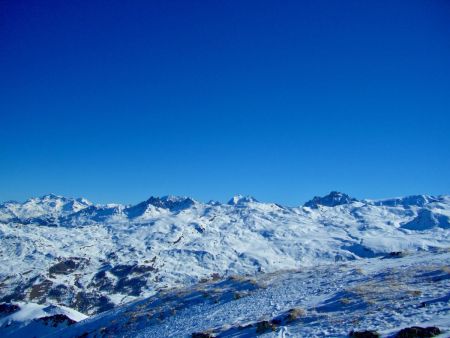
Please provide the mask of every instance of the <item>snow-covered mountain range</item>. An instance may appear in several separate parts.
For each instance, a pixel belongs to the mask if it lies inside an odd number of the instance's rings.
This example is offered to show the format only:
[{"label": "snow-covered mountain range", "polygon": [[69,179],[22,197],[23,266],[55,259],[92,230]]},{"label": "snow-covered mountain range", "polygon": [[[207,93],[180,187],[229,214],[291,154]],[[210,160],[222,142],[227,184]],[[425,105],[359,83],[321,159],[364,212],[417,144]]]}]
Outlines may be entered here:
[{"label": "snow-covered mountain range", "polygon": [[35,198],[22,202],[6,202],[0,205],[0,302],[28,302],[64,305],[89,315],[101,312],[139,297],[150,296],[161,290],[192,285],[201,281],[237,275],[249,275],[358,259],[382,257],[388,254],[446,249],[450,247],[450,196],[429,196],[423,195],[377,201],[358,200],[336,191],[326,196],[314,198],[303,206],[287,207],[272,203],[262,203],[251,197],[235,196],[226,204],[215,202],[203,203],[187,197],[153,197],[136,205],[107,204],[103,205],[94,204],[84,199],[75,199],[52,195]]}]

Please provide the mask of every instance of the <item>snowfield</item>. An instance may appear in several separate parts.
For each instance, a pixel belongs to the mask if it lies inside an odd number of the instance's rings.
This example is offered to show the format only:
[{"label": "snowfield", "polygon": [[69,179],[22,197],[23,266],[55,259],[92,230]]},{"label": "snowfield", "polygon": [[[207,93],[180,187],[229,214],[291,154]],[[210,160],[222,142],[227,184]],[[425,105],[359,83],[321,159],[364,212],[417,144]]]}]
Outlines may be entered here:
[{"label": "snowfield", "polygon": [[248,337],[259,335],[270,337],[345,337],[353,330],[357,331],[374,330],[384,336],[392,336],[403,328],[416,325],[425,326],[436,326],[443,332],[442,337],[450,337],[450,251],[449,252],[418,253],[403,257],[391,256],[321,266],[259,275],[251,277],[232,277],[224,280],[203,282],[193,287],[162,292],[145,300],[137,301],[97,316],[55,333],[50,337],[100,337],[104,336],[125,337],[190,337],[195,333],[218,337]]},{"label": "snowfield", "polygon": [[0,333],[2,337],[15,337],[19,338],[34,337],[43,337],[48,335],[58,329],[64,328],[77,322],[86,319],[87,316],[72,309],[61,306],[49,305],[42,305],[31,303],[19,303],[11,304],[5,303],[0,305]]},{"label": "snowfield", "polygon": [[[154,197],[133,206],[116,204],[96,205],[84,199],[74,199],[53,195],[48,195],[23,202],[6,202],[0,205],[0,302],[51,304],[69,307],[87,315],[100,315],[84,322],[96,330],[102,318],[116,314],[120,322],[128,308],[135,305],[118,306],[146,297],[148,302],[159,303],[145,306],[146,311],[157,312],[156,307],[167,303],[165,296],[182,288],[192,301],[181,301],[186,314],[163,315],[162,323],[145,324],[141,317],[134,332],[143,336],[183,336],[199,330],[213,330],[216,335],[254,334],[259,320],[267,317],[267,326],[276,331],[258,333],[300,336],[346,335],[351,328],[377,328],[386,334],[404,325],[434,323],[448,329],[448,286],[447,282],[450,241],[450,196],[433,196],[421,195],[377,201],[355,199],[336,191],[326,196],[314,198],[303,206],[291,207],[259,202],[252,197],[234,196],[227,205],[217,202],[202,203],[187,197]],[[219,300],[210,304],[204,299],[193,295],[193,288],[217,288]],[[302,309],[302,326],[295,320],[286,324],[287,311],[297,307]],[[425,274],[443,270],[442,280],[432,283]],[[421,297],[425,300],[443,299],[417,309],[413,306]],[[246,276],[254,282],[228,279],[232,276]],[[65,329],[63,336],[74,330],[82,327],[81,323]],[[117,335],[127,335],[125,331],[115,328]],[[247,321],[253,325],[248,328],[239,328]],[[280,323],[272,326],[270,319]]]}]

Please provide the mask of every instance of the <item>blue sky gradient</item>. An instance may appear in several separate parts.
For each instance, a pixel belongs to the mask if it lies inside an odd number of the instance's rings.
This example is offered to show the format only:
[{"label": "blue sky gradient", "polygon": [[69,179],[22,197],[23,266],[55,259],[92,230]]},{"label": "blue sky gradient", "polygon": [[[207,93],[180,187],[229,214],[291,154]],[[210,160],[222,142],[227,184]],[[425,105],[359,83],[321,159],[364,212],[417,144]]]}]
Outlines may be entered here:
[{"label": "blue sky gradient", "polygon": [[23,199],[51,192],[74,197],[83,196],[97,202],[134,203],[154,195],[188,195],[201,200],[226,200],[236,193],[249,194],[261,200],[297,205],[314,196],[338,189],[358,198],[379,198],[420,193],[447,194],[450,190],[450,4],[447,0],[369,1],[115,1],[14,1],[0,2],[0,200]]}]

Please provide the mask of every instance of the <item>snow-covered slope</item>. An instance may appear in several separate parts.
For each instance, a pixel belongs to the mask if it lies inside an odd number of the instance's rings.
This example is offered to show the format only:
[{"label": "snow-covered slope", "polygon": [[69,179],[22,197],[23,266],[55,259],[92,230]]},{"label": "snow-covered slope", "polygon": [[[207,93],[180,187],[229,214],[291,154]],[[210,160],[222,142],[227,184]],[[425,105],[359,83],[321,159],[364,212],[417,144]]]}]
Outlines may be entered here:
[{"label": "snow-covered slope", "polygon": [[12,304],[4,303],[0,305],[0,335],[3,337],[15,338],[42,337],[55,331],[60,330],[77,322],[87,318],[88,317],[72,309],[61,306],[49,305],[48,306],[31,303],[18,303]]},{"label": "snow-covered slope", "polygon": [[365,258],[380,257],[391,252],[411,252],[450,248],[450,232],[448,227],[450,214],[450,196],[417,196],[381,201],[359,201],[344,194],[334,192],[327,196],[316,198],[300,207],[287,207],[276,204],[259,202],[252,197],[234,196],[227,205],[215,202],[203,203],[187,197],[153,197],[134,206],[113,204],[103,205],[93,204],[84,199],[73,199],[52,195],[31,199],[24,203],[8,202],[0,205],[0,302],[19,301],[62,304],[87,314],[95,314],[140,297],[151,296],[159,290],[195,284],[203,279],[269,272]]},{"label": "snow-covered slope", "polygon": [[[398,335],[400,331],[412,326],[429,327],[428,332],[441,333],[440,337],[450,337],[450,253],[444,249],[431,252],[414,253],[403,257],[394,254],[383,257],[278,272],[246,277],[231,277],[224,280],[204,282],[192,287],[161,292],[147,299],[134,302],[96,316],[55,333],[51,337],[69,338],[80,337],[200,337],[252,337],[259,335],[266,337],[347,337],[351,331],[367,334],[354,337],[375,337],[375,332],[384,337],[431,337],[427,335]],[[372,335],[368,335],[367,331],[372,331]]]}]

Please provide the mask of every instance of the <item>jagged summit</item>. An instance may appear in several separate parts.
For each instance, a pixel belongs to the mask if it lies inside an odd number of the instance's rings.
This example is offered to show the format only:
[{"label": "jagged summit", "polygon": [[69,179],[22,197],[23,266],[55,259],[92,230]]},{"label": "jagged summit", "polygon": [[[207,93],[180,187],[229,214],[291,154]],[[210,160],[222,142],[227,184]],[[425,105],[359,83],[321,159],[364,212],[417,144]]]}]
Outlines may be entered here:
[{"label": "jagged summit", "polygon": [[125,209],[125,212],[128,216],[133,218],[142,216],[146,214],[150,213],[156,209],[154,208],[166,209],[173,212],[175,211],[179,211],[190,208],[196,204],[196,201],[189,197],[168,195],[161,197],[156,197],[152,196],[147,200],[133,206],[131,206]]},{"label": "jagged summit", "polygon": [[145,202],[159,208],[169,209],[170,211],[186,209],[192,206],[196,203],[193,199],[189,197],[181,196],[168,195],[161,197],[151,197]]},{"label": "jagged summit", "polygon": [[239,194],[234,196],[228,201],[229,206],[230,205],[241,205],[253,202],[258,202],[256,199],[251,196],[244,196]]},{"label": "jagged summit", "polygon": [[328,195],[322,197],[316,196],[311,200],[305,203],[304,206],[307,207],[314,208],[318,208],[319,205],[325,206],[332,207],[339,205],[348,204],[357,201],[357,199],[353,198],[352,198],[346,194],[339,192],[335,191],[331,191]]}]

